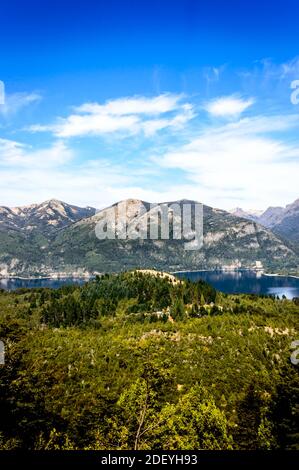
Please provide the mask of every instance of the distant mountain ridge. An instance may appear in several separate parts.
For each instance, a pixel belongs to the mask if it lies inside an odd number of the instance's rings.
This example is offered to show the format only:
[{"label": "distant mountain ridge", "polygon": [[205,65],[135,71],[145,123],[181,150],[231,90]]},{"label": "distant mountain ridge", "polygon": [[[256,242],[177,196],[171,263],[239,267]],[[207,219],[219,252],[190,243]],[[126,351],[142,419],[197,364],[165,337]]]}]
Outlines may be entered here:
[{"label": "distant mountain ridge", "polygon": [[263,213],[265,211],[261,210],[244,210],[241,208],[237,207],[229,211],[229,212],[238,217],[246,218],[249,219],[247,220],[258,221],[259,218]]},{"label": "distant mountain ridge", "polygon": [[254,220],[267,228],[271,229],[277,235],[291,242],[299,245],[299,198],[285,207],[270,207],[268,208],[260,214],[254,214],[253,212],[244,210],[239,208],[231,211],[234,215],[243,217],[249,220]]},{"label": "distant mountain ridge", "polygon": [[[12,209],[5,207],[0,207],[0,275],[42,276],[57,274],[75,274],[118,271],[134,268],[152,268],[170,271],[183,270],[212,269],[230,266],[255,267],[257,261],[270,271],[299,272],[298,256],[294,250],[268,229],[252,220],[237,216],[225,211],[207,206],[203,206],[204,220],[204,247],[199,250],[189,251],[184,249],[185,240],[140,240],[98,239],[95,234],[95,226],[107,213],[115,209],[116,204],[100,211],[90,208],[81,208],[53,199],[43,203]],[[135,199],[125,200],[128,221],[138,225],[147,223],[148,217],[156,210],[149,203]],[[180,207],[187,202],[195,205],[195,201],[175,201]],[[170,206],[173,202],[163,203]]]},{"label": "distant mountain ridge", "polygon": [[56,199],[51,199],[39,204],[10,208],[4,206],[0,207],[0,227],[5,227],[17,230],[25,230],[29,231],[36,230],[46,234],[51,231],[62,228],[83,218],[88,217],[94,214],[96,210],[94,208],[90,207],[83,208],[65,203]]}]

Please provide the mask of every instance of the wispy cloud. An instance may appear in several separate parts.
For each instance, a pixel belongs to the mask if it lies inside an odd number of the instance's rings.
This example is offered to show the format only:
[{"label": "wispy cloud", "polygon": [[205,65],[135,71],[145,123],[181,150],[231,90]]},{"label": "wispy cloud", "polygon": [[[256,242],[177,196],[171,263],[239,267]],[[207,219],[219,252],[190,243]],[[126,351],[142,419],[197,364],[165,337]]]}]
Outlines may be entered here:
[{"label": "wispy cloud", "polygon": [[42,98],[41,94],[35,93],[27,93],[23,92],[25,93],[21,93],[5,94],[4,104],[0,104],[0,113],[4,116],[8,116],[13,115],[17,113],[22,109],[34,103],[39,102]]},{"label": "wispy cloud", "polygon": [[291,200],[296,197],[297,179],[299,172],[299,151],[298,142],[288,143],[281,138],[272,136],[273,129],[282,132],[299,126],[299,116],[289,116],[257,117],[244,119],[224,126],[209,126],[204,129],[188,143],[175,150],[167,152],[157,157],[153,157],[153,161],[163,168],[180,170],[194,186],[194,189],[200,187],[203,200],[212,204],[218,199],[220,207],[229,207],[236,197],[241,201],[246,201],[245,206],[255,204],[259,207],[281,203],[282,197]]},{"label": "wispy cloud", "polygon": [[28,147],[16,142],[0,139],[0,167],[1,191],[1,205],[15,206],[46,200],[54,197],[68,202],[72,202],[82,206],[89,205],[96,207],[104,207],[127,194],[133,197],[136,193],[141,194],[140,186],[142,179],[142,172],[135,176],[126,171],[123,165],[118,165],[104,159],[88,160],[81,162],[71,162],[74,153],[63,142],[56,142],[53,146],[34,151]]},{"label": "wispy cloud", "polygon": [[141,168],[140,166],[131,172],[129,166],[113,162],[101,156],[96,159],[87,158],[83,161],[76,160],[76,153],[64,142],[58,140],[48,147],[35,148],[16,141],[0,138],[0,157],[1,205],[13,206],[27,204],[33,201],[41,201],[54,197],[81,205],[90,205],[101,208],[126,197],[144,196],[149,193],[151,195],[155,194],[154,190],[147,192],[142,186],[144,179],[153,175],[154,171],[152,167]]},{"label": "wispy cloud", "polygon": [[34,125],[29,128],[33,132],[49,131],[59,138],[67,138],[76,136],[97,135],[109,134],[118,132],[123,133],[124,136],[137,134],[142,132],[146,135],[151,135],[162,129],[169,128],[179,128],[185,124],[194,117],[193,108],[191,104],[184,101],[183,95],[164,94],[151,98],[140,97],[124,98],[109,101],[104,104],[94,103],[86,103],[74,109],[74,113],[66,118],[60,118],[53,124],[44,126],[38,125]]},{"label": "wispy cloud", "polygon": [[127,97],[109,101],[102,105],[95,103],[87,103],[75,108],[78,113],[85,113],[122,116],[123,115],[141,114],[154,115],[158,115],[178,109],[182,106],[180,102],[183,98],[183,95],[163,94],[152,98],[140,97]]},{"label": "wispy cloud", "polygon": [[0,138],[0,166],[13,167],[18,171],[22,168],[26,167],[30,169],[39,168],[46,168],[55,167],[64,164],[72,159],[74,153],[63,142],[57,141],[48,148],[34,149],[27,145],[14,141]]},{"label": "wispy cloud", "polygon": [[275,63],[269,59],[263,59],[261,62],[263,67],[262,72],[265,80],[272,80],[277,79],[281,80],[290,79],[295,76],[298,76],[299,72],[299,57],[296,57],[284,63]]},{"label": "wispy cloud", "polygon": [[251,98],[246,100],[246,99],[239,98],[235,96],[223,96],[225,97],[220,97],[212,100],[206,103],[204,107],[208,113],[214,116],[219,117],[223,117],[236,118],[241,114],[248,108],[253,105],[255,99]]}]

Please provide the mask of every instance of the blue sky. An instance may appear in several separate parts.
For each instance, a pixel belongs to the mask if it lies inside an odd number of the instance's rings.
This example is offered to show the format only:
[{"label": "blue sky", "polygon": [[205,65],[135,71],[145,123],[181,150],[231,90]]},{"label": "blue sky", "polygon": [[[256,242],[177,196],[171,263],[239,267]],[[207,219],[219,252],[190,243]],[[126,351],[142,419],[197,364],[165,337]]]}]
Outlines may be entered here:
[{"label": "blue sky", "polygon": [[102,207],[128,197],[159,201],[192,198],[213,206],[228,209],[236,206],[261,209],[271,205],[284,205],[298,198],[299,152],[299,106],[291,102],[291,83],[299,79],[298,1],[187,1],[129,1],[61,0],[29,1],[3,0],[1,4],[0,55],[0,80],[5,84],[5,102],[0,105],[0,205],[22,205],[55,197],[75,204]]}]

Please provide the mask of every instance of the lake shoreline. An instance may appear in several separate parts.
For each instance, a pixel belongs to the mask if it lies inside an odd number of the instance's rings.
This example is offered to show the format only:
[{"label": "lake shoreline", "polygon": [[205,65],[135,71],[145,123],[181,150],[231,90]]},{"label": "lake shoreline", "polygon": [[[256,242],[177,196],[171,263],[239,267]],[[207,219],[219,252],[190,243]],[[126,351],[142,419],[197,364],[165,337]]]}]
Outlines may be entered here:
[{"label": "lake shoreline", "polygon": [[263,273],[264,276],[271,277],[288,277],[296,279],[299,279],[299,276],[290,274],[286,274],[272,273]]},{"label": "lake shoreline", "polygon": [[208,269],[188,270],[172,271],[169,273],[174,275],[177,274],[191,273],[204,272],[219,272],[226,273],[245,272],[250,272],[261,273],[261,275],[269,277],[288,277],[296,279],[299,279],[299,275],[290,274],[272,273],[267,273],[260,269],[248,268],[243,268],[239,269]]},{"label": "lake shoreline", "polygon": [[[299,296],[299,277],[295,275],[285,275],[277,273],[265,273],[260,270],[246,269],[233,270],[223,269],[214,270],[181,271],[172,272],[177,280],[187,279],[194,281],[202,280],[213,286],[217,291],[229,294],[256,294],[283,296],[289,299]],[[51,288],[56,289],[68,285],[83,285],[93,279],[96,274],[81,275],[78,273],[71,275],[65,273],[61,273],[60,277],[59,274],[35,277],[15,276],[0,279],[0,288],[8,291],[23,288],[27,289],[34,288]]]},{"label": "lake shoreline", "polygon": [[[57,274],[42,276],[31,276],[29,277],[12,275],[0,276],[0,280],[22,280],[27,281],[50,280],[62,280],[66,279],[79,280],[89,280],[94,279],[97,275],[101,275],[106,273],[96,273],[92,274],[84,275],[60,274],[62,275]],[[290,274],[274,273],[267,273],[260,269],[249,268],[231,269],[203,269],[189,270],[169,271],[169,274],[173,275],[178,274],[203,272],[221,272],[225,273],[244,272],[250,272],[260,273],[264,276],[271,277],[288,277],[296,279],[299,279],[299,275]]]},{"label": "lake shoreline", "polygon": [[29,277],[15,276],[0,276],[0,281],[3,280],[24,280],[24,281],[53,280],[53,281],[58,280],[70,279],[77,280],[75,279],[81,280],[85,279],[87,280],[95,278],[96,274],[94,275],[90,275],[86,276],[82,275],[83,276],[65,275],[57,276],[55,275],[51,276],[52,275],[44,276],[33,276]]}]

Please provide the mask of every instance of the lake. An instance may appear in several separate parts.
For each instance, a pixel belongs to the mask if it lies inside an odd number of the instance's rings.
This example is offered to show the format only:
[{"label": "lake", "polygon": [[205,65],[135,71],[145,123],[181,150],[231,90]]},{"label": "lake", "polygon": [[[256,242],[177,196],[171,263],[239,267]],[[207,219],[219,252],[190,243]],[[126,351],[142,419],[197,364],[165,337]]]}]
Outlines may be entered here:
[{"label": "lake", "polygon": [[39,287],[48,288],[52,288],[56,289],[63,286],[68,285],[82,285],[89,280],[85,278],[73,278],[69,278],[51,279],[52,278],[32,279],[24,279],[14,278],[4,279],[0,279],[0,289],[9,290],[14,290],[20,288],[41,288]]},{"label": "lake", "polygon": [[297,278],[286,276],[268,276],[256,271],[241,271],[208,271],[182,272],[176,273],[176,276],[180,278],[186,278],[193,281],[200,279],[202,279],[212,285],[218,290],[227,293],[241,293],[277,295],[281,298],[284,294],[286,298],[291,299],[295,297],[299,297],[299,278]]},{"label": "lake", "polygon": [[[180,278],[186,278],[192,280],[202,279],[214,286],[218,290],[228,293],[245,293],[278,295],[280,298],[284,295],[288,298],[299,297],[299,279],[286,276],[267,276],[257,272],[251,271],[198,271],[194,272],[180,272],[175,275]],[[82,285],[88,280],[81,278],[41,279],[15,279],[0,279],[0,288],[7,290],[14,290],[18,288],[35,288],[39,287],[56,288],[67,285]]]}]

